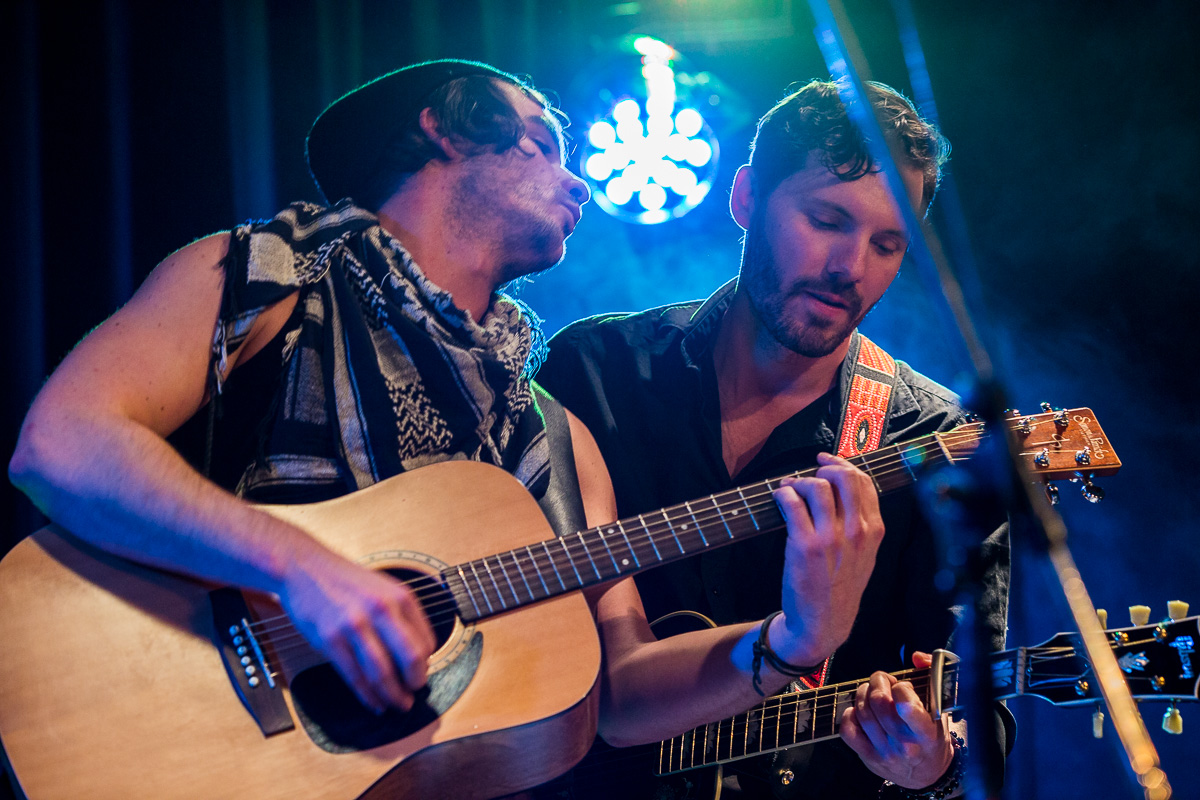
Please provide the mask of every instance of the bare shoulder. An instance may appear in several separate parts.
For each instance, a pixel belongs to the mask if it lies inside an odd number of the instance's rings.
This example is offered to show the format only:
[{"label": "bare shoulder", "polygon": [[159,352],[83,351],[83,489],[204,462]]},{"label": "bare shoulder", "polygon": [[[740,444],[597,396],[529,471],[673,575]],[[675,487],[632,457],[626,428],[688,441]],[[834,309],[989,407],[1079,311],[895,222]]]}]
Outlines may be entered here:
[{"label": "bare shoulder", "polygon": [[[94,415],[107,413],[134,420],[164,435],[176,429],[204,404],[213,335],[221,306],[224,277],[223,262],[229,250],[230,234],[226,232],[204,237],[172,253],[153,270],[128,303],[88,334],[57,368],[35,402],[34,410],[52,415],[79,412],[83,403]],[[226,369],[231,369],[240,353],[234,353]],[[261,322],[264,328],[273,320],[269,317]]]}]

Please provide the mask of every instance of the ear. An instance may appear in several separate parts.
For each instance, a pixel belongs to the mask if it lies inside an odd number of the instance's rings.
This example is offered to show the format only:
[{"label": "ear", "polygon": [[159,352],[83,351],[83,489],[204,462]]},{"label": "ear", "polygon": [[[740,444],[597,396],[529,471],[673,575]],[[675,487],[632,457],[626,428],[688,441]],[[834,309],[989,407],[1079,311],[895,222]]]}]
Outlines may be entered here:
[{"label": "ear", "polygon": [[730,198],[730,208],[731,214],[736,223],[744,230],[749,229],[755,206],[754,178],[753,171],[749,164],[744,164],[738,170],[735,176]]},{"label": "ear", "polygon": [[455,146],[451,137],[445,136],[440,130],[437,119],[432,109],[427,107],[420,112],[419,119],[419,124],[423,133],[443,154],[447,160],[455,160],[464,157],[463,152]]}]

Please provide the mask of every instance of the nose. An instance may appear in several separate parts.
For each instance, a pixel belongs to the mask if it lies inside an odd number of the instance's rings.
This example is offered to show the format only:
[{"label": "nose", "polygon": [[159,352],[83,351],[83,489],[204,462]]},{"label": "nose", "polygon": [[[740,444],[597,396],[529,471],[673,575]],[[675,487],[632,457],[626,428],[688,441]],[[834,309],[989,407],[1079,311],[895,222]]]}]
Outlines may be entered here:
[{"label": "nose", "polygon": [[840,243],[830,251],[829,258],[826,265],[826,272],[832,277],[838,278],[841,282],[854,283],[862,279],[866,273],[870,244],[868,237],[848,236]]},{"label": "nose", "polygon": [[564,166],[563,169],[565,176],[563,180],[563,186],[576,203],[581,206],[588,202],[590,198],[590,189],[587,183],[581,179],[570,170]]}]

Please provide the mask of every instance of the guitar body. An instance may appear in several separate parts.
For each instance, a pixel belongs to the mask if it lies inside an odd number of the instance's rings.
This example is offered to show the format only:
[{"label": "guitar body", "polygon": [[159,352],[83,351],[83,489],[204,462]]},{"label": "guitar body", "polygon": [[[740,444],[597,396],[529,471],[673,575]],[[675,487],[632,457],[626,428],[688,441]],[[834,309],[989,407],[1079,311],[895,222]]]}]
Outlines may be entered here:
[{"label": "guitar body", "polygon": [[[478,662],[461,694],[431,722],[396,741],[349,752],[334,752],[317,744],[300,723],[290,691],[281,691],[297,727],[266,737],[239,699],[215,645],[209,586],[105,554],[52,526],[24,540],[0,564],[0,738],[22,789],[31,800],[58,798],[387,798],[494,797],[539,784],[569,769],[588,749],[596,729],[600,648],[592,617],[579,591],[465,625],[460,621],[430,661],[431,678],[463,658],[464,642],[475,643]],[[503,470],[472,462],[449,462],[405,474],[340,499],[304,506],[266,507],[268,511],[302,526],[331,548],[360,563],[437,575],[438,569],[553,537],[534,499]],[[281,613],[268,597],[249,598],[259,619]],[[280,675],[285,686],[296,671],[284,661]]]}]

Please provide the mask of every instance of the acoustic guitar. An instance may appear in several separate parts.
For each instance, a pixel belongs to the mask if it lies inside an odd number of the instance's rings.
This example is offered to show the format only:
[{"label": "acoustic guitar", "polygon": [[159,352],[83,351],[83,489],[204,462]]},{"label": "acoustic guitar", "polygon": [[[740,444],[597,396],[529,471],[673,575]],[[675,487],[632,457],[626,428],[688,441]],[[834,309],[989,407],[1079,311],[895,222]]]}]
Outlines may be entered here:
[{"label": "acoustic guitar", "polygon": [[[785,524],[772,499],[774,479],[556,538],[535,503],[515,479],[497,468],[473,462],[447,462],[401,475],[345,497],[308,505],[264,507],[348,558],[394,574],[414,587],[441,642],[429,663],[429,686],[411,712],[376,715],[358,704],[331,666],[295,631],[273,598],[206,584],[109,555],[53,525],[26,538],[0,562],[0,738],[19,786],[31,800],[91,798],[479,798],[500,796],[539,784],[569,769],[586,753],[596,730],[600,646],[589,608],[579,590],[767,531]],[[1121,465],[1089,408],[1009,419],[1031,473],[1047,480],[1114,473]],[[884,493],[911,483],[921,467],[968,458],[985,434],[977,422],[852,458]]]}]

